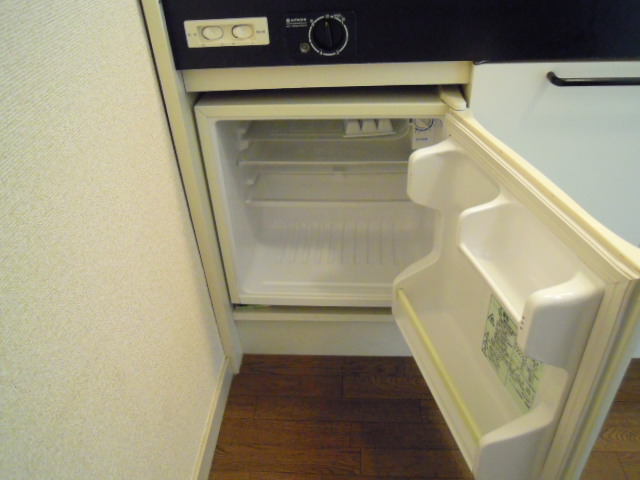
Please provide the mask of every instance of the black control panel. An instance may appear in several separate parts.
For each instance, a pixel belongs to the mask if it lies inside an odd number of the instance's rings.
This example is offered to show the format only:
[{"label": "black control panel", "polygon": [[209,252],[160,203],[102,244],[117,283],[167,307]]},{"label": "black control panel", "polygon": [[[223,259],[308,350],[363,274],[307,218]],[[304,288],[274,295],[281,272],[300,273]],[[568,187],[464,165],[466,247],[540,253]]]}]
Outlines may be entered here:
[{"label": "black control panel", "polygon": [[353,12],[335,11],[322,11],[307,13],[293,14],[284,19],[287,49],[291,59],[300,64],[309,63],[317,63],[323,59],[327,61],[346,61],[357,62],[357,38],[356,17]]},{"label": "black control panel", "polygon": [[501,62],[571,60],[640,59],[640,0],[485,0],[481,2],[476,0],[306,0],[235,0],[231,2],[218,0],[162,0],[176,67],[183,69],[302,65],[313,64],[449,61]]}]

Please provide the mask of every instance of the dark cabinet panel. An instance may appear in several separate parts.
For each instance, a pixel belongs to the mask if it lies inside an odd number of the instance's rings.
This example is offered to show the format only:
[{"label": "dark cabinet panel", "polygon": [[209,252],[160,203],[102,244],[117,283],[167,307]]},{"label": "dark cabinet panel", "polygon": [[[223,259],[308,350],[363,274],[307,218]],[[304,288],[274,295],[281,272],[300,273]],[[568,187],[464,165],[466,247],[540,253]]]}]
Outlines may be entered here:
[{"label": "dark cabinet panel", "polygon": [[[310,0],[284,1],[235,0],[231,2],[216,0],[164,0],[163,4],[177,69],[314,64],[437,61],[485,61],[500,62],[556,60],[640,59],[640,0],[483,0],[400,0],[392,3],[387,0]],[[187,46],[184,21],[193,20],[228,19],[266,16],[269,30],[269,44],[191,48]],[[324,15],[336,16],[333,28],[344,28],[347,33],[346,47],[338,44],[335,52],[329,49],[315,49],[313,43],[317,35],[309,35],[310,30],[323,28],[323,22],[313,23]]]}]

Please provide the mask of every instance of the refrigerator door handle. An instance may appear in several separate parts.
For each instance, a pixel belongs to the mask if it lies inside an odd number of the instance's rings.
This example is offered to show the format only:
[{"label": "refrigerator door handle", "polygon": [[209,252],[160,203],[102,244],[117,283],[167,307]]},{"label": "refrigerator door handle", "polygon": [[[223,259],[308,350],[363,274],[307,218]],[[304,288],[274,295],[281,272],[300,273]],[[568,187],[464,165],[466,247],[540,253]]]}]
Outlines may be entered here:
[{"label": "refrigerator door handle", "polygon": [[612,77],[590,78],[565,78],[559,77],[553,72],[548,72],[546,76],[550,83],[556,86],[561,87],[595,86],[636,86],[640,85],[640,77]]}]

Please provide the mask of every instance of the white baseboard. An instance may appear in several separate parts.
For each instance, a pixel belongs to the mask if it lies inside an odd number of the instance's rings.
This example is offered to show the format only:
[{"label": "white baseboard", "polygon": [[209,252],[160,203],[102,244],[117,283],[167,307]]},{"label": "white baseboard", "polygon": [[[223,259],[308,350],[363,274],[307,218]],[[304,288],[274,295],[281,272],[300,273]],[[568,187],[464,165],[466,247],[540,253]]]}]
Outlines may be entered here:
[{"label": "white baseboard", "polygon": [[208,480],[218,436],[220,429],[233,375],[232,367],[226,357],[224,364],[218,380],[215,392],[213,396],[208,418],[207,421],[207,428],[204,435],[195,467],[193,477],[194,480]]},{"label": "white baseboard", "polygon": [[372,356],[411,356],[410,352],[395,322],[391,321],[378,321],[280,321],[262,320],[254,321],[249,320],[236,321],[244,354],[274,354]]}]

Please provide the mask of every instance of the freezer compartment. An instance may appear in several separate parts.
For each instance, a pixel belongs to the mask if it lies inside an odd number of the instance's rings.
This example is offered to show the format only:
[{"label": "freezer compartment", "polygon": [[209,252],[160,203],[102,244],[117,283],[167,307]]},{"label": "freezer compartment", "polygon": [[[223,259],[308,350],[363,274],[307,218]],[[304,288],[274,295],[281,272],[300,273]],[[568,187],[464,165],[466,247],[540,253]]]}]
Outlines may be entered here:
[{"label": "freezer compartment", "polygon": [[[436,241],[438,219],[434,210],[422,208],[411,202],[406,192],[407,160],[413,149],[413,122],[409,119],[364,118],[360,119],[294,120],[209,120],[206,126],[213,148],[205,158],[229,289],[234,303],[248,304],[387,307],[391,305],[391,286],[394,277],[406,267],[431,251]],[[442,119],[433,119],[433,131],[441,135]]]}]

